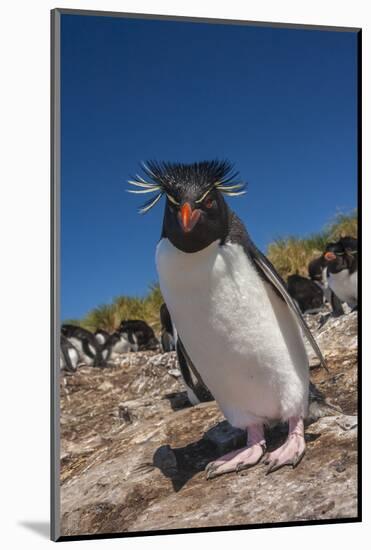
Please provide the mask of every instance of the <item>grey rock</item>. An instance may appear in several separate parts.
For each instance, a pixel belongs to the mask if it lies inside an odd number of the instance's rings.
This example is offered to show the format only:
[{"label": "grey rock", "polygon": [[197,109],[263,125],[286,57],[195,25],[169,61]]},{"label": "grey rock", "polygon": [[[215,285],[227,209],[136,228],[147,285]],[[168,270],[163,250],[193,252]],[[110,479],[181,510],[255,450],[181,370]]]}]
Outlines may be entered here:
[{"label": "grey rock", "polygon": [[217,449],[220,454],[224,454],[233,449],[241,447],[246,445],[246,440],[247,436],[246,431],[232,427],[227,421],[223,421],[206,431],[204,438],[212,443]]},{"label": "grey rock", "polygon": [[181,375],[181,373],[179,369],[172,369],[168,370],[168,372],[170,375],[176,377],[174,378],[179,378]]},{"label": "grey rock", "polygon": [[355,415],[342,415],[342,416],[336,419],[337,423],[343,430],[347,431],[352,430],[358,426],[358,417]]}]

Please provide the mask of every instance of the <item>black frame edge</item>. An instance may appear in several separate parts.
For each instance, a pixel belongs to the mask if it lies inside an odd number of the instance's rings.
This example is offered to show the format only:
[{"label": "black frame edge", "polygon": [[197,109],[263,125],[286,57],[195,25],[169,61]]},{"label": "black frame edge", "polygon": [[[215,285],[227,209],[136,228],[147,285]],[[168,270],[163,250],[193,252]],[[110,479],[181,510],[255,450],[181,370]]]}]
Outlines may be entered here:
[{"label": "black frame edge", "polygon": [[51,413],[50,433],[51,447],[50,482],[50,540],[57,541],[60,537],[60,463],[59,396],[59,372],[58,368],[59,362],[59,290],[59,240],[60,236],[59,217],[60,137],[60,9],[51,10],[50,47],[50,88],[51,92],[50,101],[50,187],[51,212],[50,263],[51,279],[50,283],[51,301],[51,350],[50,363],[51,397],[50,401]]},{"label": "black frame edge", "polygon": [[277,22],[228,19],[200,17],[196,16],[185,16],[166,14],[151,14],[145,13],[123,12],[92,10],[66,8],[56,8],[55,11],[62,15],[82,15],[89,16],[112,17],[158,20],[179,21],[201,23],[228,24],[264,27],[284,28],[306,30],[311,30],[349,32],[356,32],[361,29],[357,27],[341,27],[325,25]]},{"label": "black frame edge", "polygon": [[362,319],[363,315],[362,300],[362,218],[363,214],[362,209],[362,29],[359,29],[357,36],[357,72],[356,76],[357,80],[357,169],[358,191],[357,195],[358,209],[358,227],[357,236],[361,253],[358,258],[358,282],[359,292],[358,307],[359,311],[358,318],[358,339],[357,343],[358,347],[357,351],[358,365],[358,382],[357,386],[358,396],[358,470],[357,475],[358,489],[358,507],[357,512],[361,522],[362,520],[362,359],[361,355],[362,349]]},{"label": "black frame edge", "polygon": [[352,518],[342,518],[318,520],[308,520],[288,522],[268,523],[245,525],[233,525],[193,528],[171,529],[161,530],[139,531],[112,533],[102,533],[83,535],[61,536],[57,542],[64,542],[84,540],[93,540],[140,537],[148,537],[162,535],[173,535],[193,533],[222,532],[232,531],[264,529],[273,528],[296,527],[310,527],[318,525],[323,525],[357,523],[362,521],[357,517]]}]

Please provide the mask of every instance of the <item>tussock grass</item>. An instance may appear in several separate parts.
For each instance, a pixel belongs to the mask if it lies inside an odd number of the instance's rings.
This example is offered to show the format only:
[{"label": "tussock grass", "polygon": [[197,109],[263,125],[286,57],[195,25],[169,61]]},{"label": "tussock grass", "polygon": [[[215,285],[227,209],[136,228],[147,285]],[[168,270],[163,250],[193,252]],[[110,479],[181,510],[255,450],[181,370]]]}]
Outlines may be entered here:
[{"label": "tussock grass", "polygon": [[356,210],[349,214],[338,213],[334,220],[328,227],[328,235],[330,241],[335,241],[343,236],[351,236],[357,238],[358,223],[357,222],[357,212]]},{"label": "tussock grass", "polygon": [[122,320],[129,319],[138,319],[145,320],[158,334],[160,330],[160,324],[159,311],[163,300],[160,289],[158,284],[151,284],[147,294],[143,297],[132,297],[124,295],[117,296],[110,304],[105,304],[98,306],[87,313],[84,317],[79,320],[74,319],[63,322],[80,326],[94,332],[99,328],[112,332],[118,327]]},{"label": "tussock grass", "polygon": [[357,237],[357,212],[353,210],[350,214],[338,213],[330,223],[325,226],[321,232],[311,235],[305,238],[299,238],[292,236],[277,239],[268,246],[267,255],[270,260],[285,280],[289,275],[298,273],[303,276],[308,276],[307,266],[310,261],[321,254],[324,250],[327,243],[331,241],[335,241],[342,236],[350,236]]}]

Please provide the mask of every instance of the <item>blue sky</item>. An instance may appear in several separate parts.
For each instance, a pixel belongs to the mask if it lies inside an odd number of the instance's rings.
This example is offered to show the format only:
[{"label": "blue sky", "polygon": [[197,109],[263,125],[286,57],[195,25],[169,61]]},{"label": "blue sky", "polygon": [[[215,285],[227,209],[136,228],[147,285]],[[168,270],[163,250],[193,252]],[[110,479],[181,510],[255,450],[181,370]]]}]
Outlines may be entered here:
[{"label": "blue sky", "polygon": [[141,199],[125,192],[127,179],[138,171],[139,161],[149,159],[189,162],[217,158],[231,160],[248,185],[248,194],[228,201],[245,223],[254,241],[263,251],[274,238],[291,234],[301,236],[320,230],[339,211],[349,211],[356,206],[357,182],[356,101],[356,34],[352,32],[335,32],[245,26],[71,15],[62,15],[61,30],[61,311],[62,319],[81,317],[98,304],[109,303],[117,294],[143,295],[151,282],[157,280],[153,253],[161,231],[163,202],[143,217],[137,214]]}]

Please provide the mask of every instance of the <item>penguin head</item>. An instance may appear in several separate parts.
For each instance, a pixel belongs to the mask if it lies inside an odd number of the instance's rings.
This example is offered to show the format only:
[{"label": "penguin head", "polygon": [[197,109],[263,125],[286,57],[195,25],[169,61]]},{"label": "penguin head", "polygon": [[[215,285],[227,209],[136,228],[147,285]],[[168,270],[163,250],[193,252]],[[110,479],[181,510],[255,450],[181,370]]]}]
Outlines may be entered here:
[{"label": "penguin head", "polygon": [[351,237],[345,236],[347,237],[342,237],[336,242],[331,242],[327,244],[324,254],[324,258],[327,264],[331,266],[334,270],[339,271],[347,268],[351,265],[354,260],[354,254],[357,254],[357,240]]},{"label": "penguin head", "polygon": [[223,195],[236,196],[245,194],[245,184],[235,180],[239,174],[234,171],[232,165],[227,161],[212,160],[187,164],[150,161],[143,165],[143,169],[146,175],[146,180],[138,175],[136,180],[132,180],[128,183],[141,188],[130,192],[143,193],[156,192],[156,197],[147,202],[139,212],[145,213],[159,201],[162,195],[166,195],[166,200],[163,224],[163,236],[167,237],[175,247],[185,252],[192,253],[203,249],[213,242],[226,236],[228,231],[229,210]]},{"label": "penguin head", "polygon": [[349,255],[356,254],[357,252],[358,247],[358,243],[357,239],[354,238],[349,236],[344,236],[339,239],[339,243],[343,248],[345,253]]},{"label": "penguin head", "polygon": [[183,180],[179,186],[172,191],[175,196],[169,194],[166,201],[163,224],[163,233],[172,243],[176,248],[189,253],[196,252],[205,248],[213,242],[226,236],[228,229],[228,208],[223,196],[214,186],[212,182],[207,185],[202,185],[202,180]]},{"label": "penguin head", "polygon": [[344,254],[344,250],[340,243],[336,242],[329,242],[331,243],[327,243],[326,248],[324,254],[324,259],[325,259],[327,263],[334,262],[338,258]]}]

